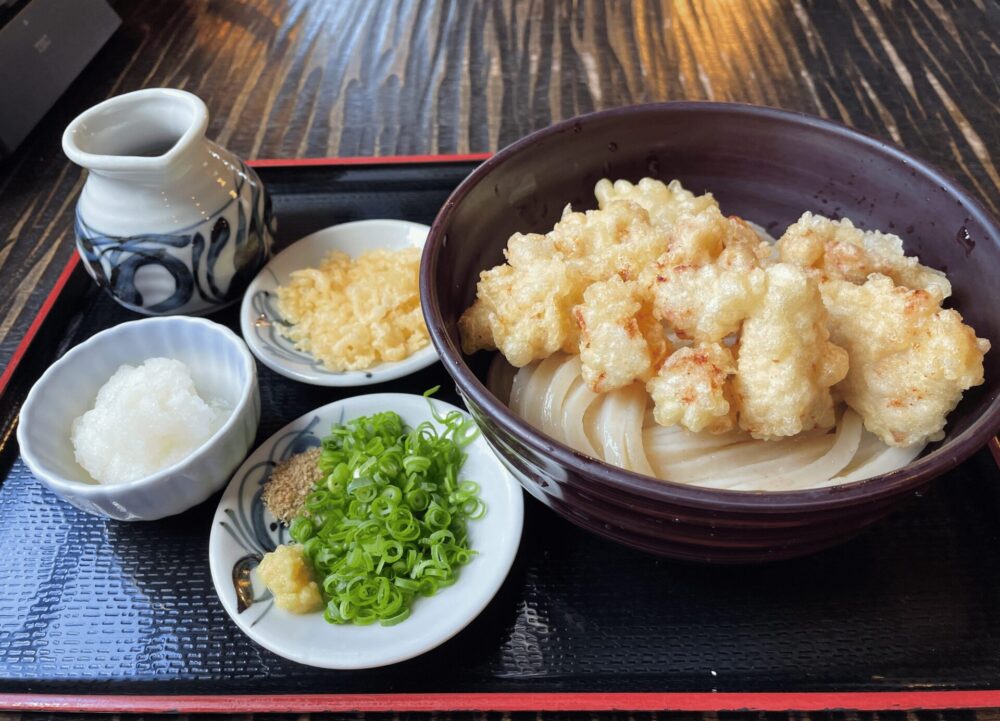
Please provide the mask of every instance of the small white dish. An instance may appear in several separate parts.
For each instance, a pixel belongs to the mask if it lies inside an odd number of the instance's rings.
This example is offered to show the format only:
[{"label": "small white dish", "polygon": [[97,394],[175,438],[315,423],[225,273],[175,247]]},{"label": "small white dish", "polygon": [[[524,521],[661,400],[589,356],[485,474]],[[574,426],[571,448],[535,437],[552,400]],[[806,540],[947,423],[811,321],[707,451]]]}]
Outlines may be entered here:
[{"label": "small white dish", "polygon": [[[176,514],[203,502],[225,484],[246,455],[255,438],[261,411],[256,365],[245,343],[227,327],[204,319],[179,316],[132,320],[102,331],[67,352],[49,368],[32,387],[21,409],[17,437],[21,455],[34,476],[56,494],[84,512],[119,520],[153,520]],[[198,391],[204,397],[221,398],[233,411],[216,433],[188,457],[152,475],[129,482],[110,485],[99,484],[76,462],[70,434],[72,421],[92,408],[99,390],[122,364],[137,365],[152,357],[165,357],[183,361],[189,368]],[[116,443],[129,443],[129,438],[119,438]]]},{"label": "small white dish", "polygon": [[252,352],[263,364],[287,378],[318,386],[358,386],[379,383],[399,378],[423,369],[437,361],[438,356],[431,343],[402,361],[383,363],[364,370],[336,372],[324,368],[318,360],[295,347],[293,343],[278,332],[277,325],[283,322],[277,310],[275,288],[288,282],[292,271],[318,266],[331,251],[338,250],[355,257],[366,251],[380,248],[395,249],[424,246],[429,226],[400,220],[375,219],[350,222],[320,230],[297,241],[274,257],[260,272],[247,289],[240,310],[241,331]]},{"label": "small white dish", "polygon": [[[459,477],[479,482],[487,511],[484,517],[468,524],[470,545],[478,554],[460,570],[457,582],[428,598],[416,598],[410,618],[393,627],[336,625],[326,623],[321,612],[297,616],[274,606],[268,591],[251,570],[263,553],[289,540],[287,530],[275,520],[260,500],[262,486],[277,463],[318,444],[334,424],[357,417],[387,410],[396,411],[411,428],[424,421],[435,422],[427,397],[389,393],[357,396],[328,404],[290,423],[262,444],[240,467],[224,493],[214,519],[209,542],[209,557],[213,581],[222,603],[231,618],[256,643],[285,658],[311,666],[335,669],[357,669],[377,667],[403,661],[435,648],[459,632],[481,613],[501,586],[517,554],[523,523],[523,501],[521,488],[480,435],[466,448],[467,458]],[[439,414],[458,409],[446,402],[431,400]],[[236,585],[242,579],[243,594],[238,594]]]}]

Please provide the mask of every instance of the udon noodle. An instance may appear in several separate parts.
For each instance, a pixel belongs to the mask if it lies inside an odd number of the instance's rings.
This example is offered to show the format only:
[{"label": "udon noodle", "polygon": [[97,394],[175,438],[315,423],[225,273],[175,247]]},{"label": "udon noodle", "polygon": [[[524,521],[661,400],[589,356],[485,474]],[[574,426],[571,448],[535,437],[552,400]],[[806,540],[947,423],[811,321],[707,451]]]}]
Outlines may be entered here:
[{"label": "udon noodle", "polygon": [[559,353],[516,370],[498,353],[489,369],[489,389],[529,424],[579,452],[620,467],[657,478],[699,487],[748,491],[787,491],[836,485],[861,480],[905,466],[922,452],[923,444],[899,448],[889,447],[863,428],[859,415],[841,403],[833,431],[812,431],[779,440],[756,440],[740,430],[721,434],[693,433],[679,426],[663,427],[654,422],[649,396],[640,382],[603,395],[592,392],[582,380],[580,356]]}]

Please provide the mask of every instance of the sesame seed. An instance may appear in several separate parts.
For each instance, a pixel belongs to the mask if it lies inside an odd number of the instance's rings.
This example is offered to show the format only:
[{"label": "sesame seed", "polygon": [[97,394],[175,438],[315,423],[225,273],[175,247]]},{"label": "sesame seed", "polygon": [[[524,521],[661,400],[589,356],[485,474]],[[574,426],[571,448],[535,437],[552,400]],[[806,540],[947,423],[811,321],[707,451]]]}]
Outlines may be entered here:
[{"label": "sesame seed", "polygon": [[302,511],[306,498],[323,476],[318,466],[321,450],[317,447],[291,457],[275,467],[265,485],[262,495],[263,502],[275,517],[287,525]]}]

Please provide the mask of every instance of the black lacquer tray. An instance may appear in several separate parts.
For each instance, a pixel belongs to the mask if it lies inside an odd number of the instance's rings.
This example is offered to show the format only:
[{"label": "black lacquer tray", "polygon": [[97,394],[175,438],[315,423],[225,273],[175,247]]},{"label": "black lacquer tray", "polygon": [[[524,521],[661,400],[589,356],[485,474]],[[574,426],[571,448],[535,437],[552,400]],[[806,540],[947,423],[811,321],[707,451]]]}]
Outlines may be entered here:
[{"label": "black lacquer tray", "polygon": [[[691,566],[649,557],[586,534],[526,497],[525,529],[519,557],[504,587],[480,618],[444,646],[418,659],[378,670],[339,673],[300,666],[257,647],[230,621],[214,593],[207,560],[208,531],[218,497],[180,516],[146,524],[107,521],[81,513],[42,488],[22,464],[12,430],[24,394],[43,369],[66,349],[104,328],[135,317],[101,294],[81,269],[72,262],[0,383],[0,474],[0,708],[191,711],[489,709],[730,709],[902,708],[1000,705],[1000,472],[987,451],[980,452],[862,536],[837,548],[803,559],[750,568]],[[429,223],[450,192],[472,168],[475,159],[422,159],[389,162],[309,161],[256,164],[272,194],[282,245],[329,224],[385,216]],[[437,365],[406,379],[361,389],[325,389],[297,384],[259,366],[263,408],[259,440],[311,409],[354,392],[420,392],[440,382],[442,399],[459,402],[449,379]],[[213,317],[237,328],[235,307]]]}]

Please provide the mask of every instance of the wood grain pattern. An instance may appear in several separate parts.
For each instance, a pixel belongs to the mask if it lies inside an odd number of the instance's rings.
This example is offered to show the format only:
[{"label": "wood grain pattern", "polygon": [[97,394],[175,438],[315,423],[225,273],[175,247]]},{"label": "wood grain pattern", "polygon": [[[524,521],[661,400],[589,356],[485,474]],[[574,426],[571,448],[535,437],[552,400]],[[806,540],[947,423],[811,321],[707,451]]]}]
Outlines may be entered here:
[{"label": "wood grain pattern", "polygon": [[[771,105],[826,116],[896,142],[955,175],[995,212],[1000,214],[1000,123],[1000,2],[989,0],[473,0],[389,0],[369,2],[338,0],[123,0],[116,4],[125,24],[21,148],[0,166],[0,366],[7,362],[73,249],[71,217],[83,174],[60,153],[61,129],[78,113],[108,96],[150,86],[176,86],[200,94],[211,110],[210,136],[244,157],[396,155],[493,151],[542,126],[577,114],[624,104],[681,99],[706,99]],[[464,716],[486,721],[511,718],[481,714]]]},{"label": "wood grain pattern", "polygon": [[82,173],[63,158],[59,146],[60,129],[78,112],[110,95],[150,86],[178,86],[203,96],[212,114],[209,135],[244,157],[396,155],[493,151],[553,121],[615,105],[676,99],[703,99],[767,104],[830,117],[894,141],[954,173],[995,212],[1000,208],[1000,175],[996,159],[1000,97],[997,81],[1000,4],[983,0],[714,0],[558,1],[516,0],[355,2],[300,0],[139,1],[118,4],[125,24],[21,149],[0,166],[0,302],[7,309],[0,324],[0,361],[5,364],[72,250],[71,216]]}]

